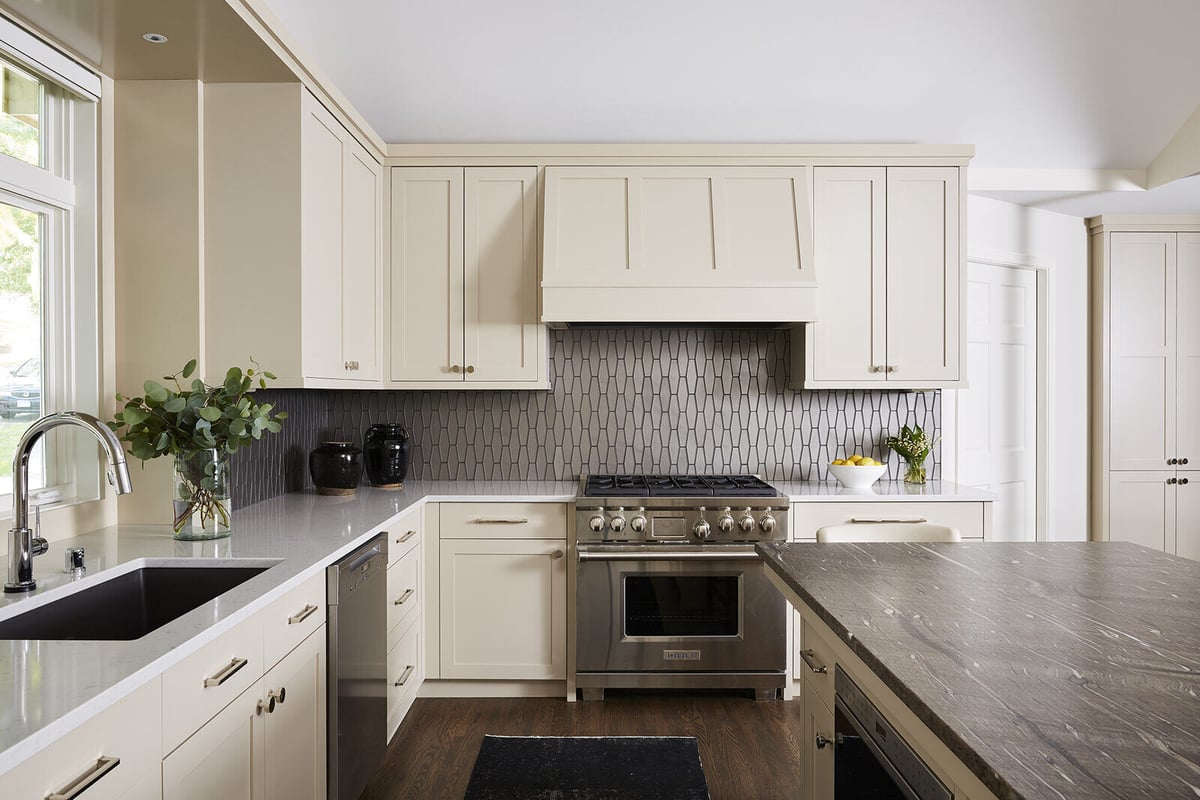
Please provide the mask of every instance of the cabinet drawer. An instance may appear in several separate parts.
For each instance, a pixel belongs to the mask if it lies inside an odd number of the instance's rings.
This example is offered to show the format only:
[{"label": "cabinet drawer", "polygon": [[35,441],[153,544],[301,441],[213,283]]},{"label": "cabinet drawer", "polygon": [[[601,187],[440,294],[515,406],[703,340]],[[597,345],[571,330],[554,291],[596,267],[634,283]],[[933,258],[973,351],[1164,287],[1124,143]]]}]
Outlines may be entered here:
[{"label": "cabinet drawer", "polygon": [[323,570],[315,574],[274,602],[258,616],[263,620],[264,662],[265,668],[270,668],[326,621],[326,576]]},{"label": "cabinet drawer", "polygon": [[395,563],[420,543],[423,526],[423,506],[419,506],[397,517],[387,525],[388,534],[388,559],[390,565]]},{"label": "cabinet drawer", "polygon": [[24,762],[0,776],[0,794],[7,798],[44,798],[52,794],[69,794],[71,789],[90,781],[81,794],[84,800],[110,800],[158,796],[160,754],[157,733],[161,717],[161,687],[157,678],[130,695],[45,747]]},{"label": "cabinet drawer", "polygon": [[170,668],[163,674],[162,697],[164,707],[171,710],[164,716],[162,730],[163,755],[170,752],[260,678],[264,671],[263,656],[263,632],[261,616],[255,615],[201,648]]},{"label": "cabinet drawer", "polygon": [[561,503],[443,503],[441,507],[440,535],[442,539],[563,539],[567,537],[567,506]]},{"label": "cabinet drawer", "polygon": [[390,650],[387,659],[388,691],[388,738],[390,739],[415,697],[423,676],[420,660],[420,648],[421,628],[418,617],[404,631],[398,642]]},{"label": "cabinet drawer", "polygon": [[828,643],[811,623],[802,619],[800,629],[801,633],[795,656],[798,670],[811,685],[816,694],[831,709],[834,703],[834,675],[836,662],[833,647]]},{"label": "cabinet drawer", "polygon": [[422,575],[422,550],[418,548],[405,555],[400,561],[389,567],[387,575],[387,626],[389,647],[395,642],[393,637],[399,635],[398,626],[418,612],[422,599],[421,581]]},{"label": "cabinet drawer", "polygon": [[792,504],[792,538],[798,540],[815,540],[817,530],[824,526],[848,523],[855,519],[878,519],[882,518],[905,519],[921,518],[931,523],[946,525],[957,529],[964,539],[983,539],[984,532],[985,502],[872,502],[854,503],[840,502],[834,503],[802,502]]}]

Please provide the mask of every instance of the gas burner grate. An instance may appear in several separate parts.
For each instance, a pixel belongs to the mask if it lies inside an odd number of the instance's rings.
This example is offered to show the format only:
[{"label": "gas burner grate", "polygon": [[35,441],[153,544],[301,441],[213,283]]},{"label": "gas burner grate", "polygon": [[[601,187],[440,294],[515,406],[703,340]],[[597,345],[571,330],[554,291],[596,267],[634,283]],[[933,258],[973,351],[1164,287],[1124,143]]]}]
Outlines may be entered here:
[{"label": "gas burner grate", "polygon": [[590,475],[585,482],[584,496],[623,497],[707,497],[711,496],[730,497],[774,497],[779,495],[773,487],[752,475],[717,475],[713,476],[665,475]]}]

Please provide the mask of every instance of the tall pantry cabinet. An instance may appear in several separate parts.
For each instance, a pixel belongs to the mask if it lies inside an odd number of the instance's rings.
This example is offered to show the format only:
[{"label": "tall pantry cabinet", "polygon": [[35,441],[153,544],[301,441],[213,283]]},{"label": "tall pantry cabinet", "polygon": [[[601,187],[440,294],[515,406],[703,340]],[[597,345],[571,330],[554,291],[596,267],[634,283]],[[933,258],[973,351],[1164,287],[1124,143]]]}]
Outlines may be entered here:
[{"label": "tall pantry cabinet", "polygon": [[1130,541],[1170,553],[1200,560],[1200,422],[1190,401],[1200,389],[1200,321],[1193,309],[1200,307],[1200,216],[1146,217],[1107,216],[1089,219],[1093,292],[1092,303],[1092,539]]}]

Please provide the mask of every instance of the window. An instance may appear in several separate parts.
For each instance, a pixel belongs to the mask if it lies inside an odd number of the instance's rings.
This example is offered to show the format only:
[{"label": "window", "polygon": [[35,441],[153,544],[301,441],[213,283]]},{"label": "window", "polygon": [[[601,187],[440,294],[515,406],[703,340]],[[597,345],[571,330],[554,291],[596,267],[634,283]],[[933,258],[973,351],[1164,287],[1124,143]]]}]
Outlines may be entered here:
[{"label": "window", "polygon": [[[11,508],[12,463],[17,441],[35,418],[57,410],[76,409],[99,413],[98,285],[96,218],[96,99],[99,79],[7,20],[0,17],[0,505]],[[72,433],[52,433],[34,450],[30,465],[30,488],[58,488],[64,499],[93,499],[99,495],[100,471],[94,447]]]}]

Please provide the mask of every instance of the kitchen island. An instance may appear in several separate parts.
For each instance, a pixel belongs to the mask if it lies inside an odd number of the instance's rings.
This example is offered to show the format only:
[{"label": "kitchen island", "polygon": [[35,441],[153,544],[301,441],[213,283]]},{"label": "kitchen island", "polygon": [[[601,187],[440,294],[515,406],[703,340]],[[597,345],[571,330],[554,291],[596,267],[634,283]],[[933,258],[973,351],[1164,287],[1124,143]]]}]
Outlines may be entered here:
[{"label": "kitchen island", "polygon": [[1163,798],[1200,796],[1200,564],[1126,543],[1046,543],[866,544],[759,544],[769,575],[817,633],[832,641],[833,656],[917,750],[962,796],[977,797],[972,785],[1001,798]]}]

